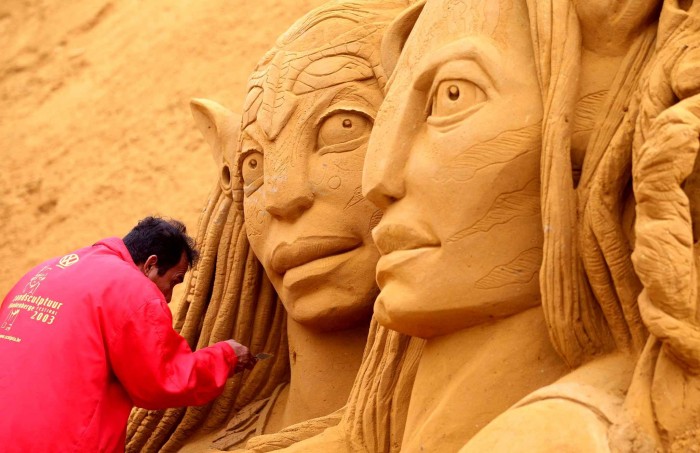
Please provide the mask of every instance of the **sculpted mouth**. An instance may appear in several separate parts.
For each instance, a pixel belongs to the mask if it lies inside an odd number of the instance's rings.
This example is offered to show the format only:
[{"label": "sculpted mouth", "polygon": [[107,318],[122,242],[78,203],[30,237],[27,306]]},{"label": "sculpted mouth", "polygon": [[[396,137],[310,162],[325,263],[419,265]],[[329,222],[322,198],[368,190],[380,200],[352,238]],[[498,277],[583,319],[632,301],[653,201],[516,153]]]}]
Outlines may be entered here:
[{"label": "sculpted mouth", "polygon": [[387,224],[383,225],[381,224],[372,231],[374,242],[382,255],[387,255],[395,251],[410,250],[429,247],[438,247],[441,241],[427,232],[418,230],[418,229],[401,224]]},{"label": "sculpted mouth", "polygon": [[310,236],[297,239],[291,243],[283,242],[276,246],[272,254],[271,265],[274,272],[279,274],[283,274],[289,270],[303,265],[319,259],[341,254],[348,252],[359,247],[362,243],[361,239],[353,237],[323,236]]}]

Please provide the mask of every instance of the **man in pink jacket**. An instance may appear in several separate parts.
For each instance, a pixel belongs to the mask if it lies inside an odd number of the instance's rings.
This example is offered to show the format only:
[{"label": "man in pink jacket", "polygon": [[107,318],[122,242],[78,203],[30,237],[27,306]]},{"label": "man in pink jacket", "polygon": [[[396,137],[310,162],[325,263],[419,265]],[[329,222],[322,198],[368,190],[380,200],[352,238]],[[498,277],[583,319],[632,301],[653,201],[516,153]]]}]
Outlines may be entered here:
[{"label": "man in pink jacket", "polygon": [[133,405],[151,409],[205,404],[220,394],[229,376],[256,363],[247,348],[230,339],[193,352],[185,340],[172,329],[172,315],[167,307],[174,286],[180,283],[198,254],[180,222],[150,217],[143,220],[123,239],[111,238],[39,265],[23,277],[5,298],[0,309],[0,452],[102,452],[123,451],[127,419]]}]

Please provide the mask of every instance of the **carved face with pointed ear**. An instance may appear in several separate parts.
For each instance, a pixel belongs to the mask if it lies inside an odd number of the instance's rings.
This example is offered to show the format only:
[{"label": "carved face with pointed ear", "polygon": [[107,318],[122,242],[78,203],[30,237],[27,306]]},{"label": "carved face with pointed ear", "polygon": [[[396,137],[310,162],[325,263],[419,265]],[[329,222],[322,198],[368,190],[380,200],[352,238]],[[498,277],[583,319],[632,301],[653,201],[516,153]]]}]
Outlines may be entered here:
[{"label": "carved face with pointed ear", "polygon": [[382,255],[377,268],[377,279],[381,290],[374,313],[382,324],[407,334],[428,338],[519,312],[539,303],[538,269],[541,261],[542,238],[539,205],[539,166],[542,107],[524,0],[428,0],[403,48],[385,101],[379,113],[366,160],[363,186],[366,196],[385,212],[373,236]]},{"label": "carved face with pointed ear", "polygon": [[193,99],[190,104],[192,114],[196,124],[211,149],[214,160],[220,169],[219,180],[221,189],[224,194],[231,195],[233,185],[232,176],[233,162],[235,158],[235,152],[239,136],[240,116],[217,103],[207,99]]},{"label": "carved face with pointed ear", "polygon": [[377,291],[373,272],[379,255],[370,233],[382,214],[361,195],[361,175],[367,144],[377,110],[383,99],[384,74],[378,61],[382,27],[400,10],[378,4],[375,12],[368,4],[331,3],[302,19],[278,40],[276,47],[265,56],[251,77],[243,113],[234,181],[240,184],[248,238],[292,319],[316,330],[337,330],[352,327],[369,319]]}]

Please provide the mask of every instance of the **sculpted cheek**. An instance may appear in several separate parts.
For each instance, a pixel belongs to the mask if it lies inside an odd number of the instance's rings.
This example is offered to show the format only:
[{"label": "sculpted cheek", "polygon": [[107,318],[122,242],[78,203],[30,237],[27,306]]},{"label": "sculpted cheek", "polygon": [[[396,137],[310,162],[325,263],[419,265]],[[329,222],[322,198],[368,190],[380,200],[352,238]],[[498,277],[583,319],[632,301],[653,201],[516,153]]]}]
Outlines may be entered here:
[{"label": "sculpted cheek", "polygon": [[351,207],[356,205],[366,200],[363,196],[362,194],[362,190],[361,186],[357,186],[352,194],[349,198],[345,206],[345,209],[351,208]]},{"label": "sculpted cheek", "polygon": [[252,242],[253,237],[262,235],[264,231],[265,222],[268,215],[260,199],[261,197],[256,194],[249,197],[244,203],[244,211],[246,231]]},{"label": "sculpted cheek", "polygon": [[497,289],[507,285],[517,284],[524,285],[533,281],[538,273],[542,260],[542,247],[535,247],[523,251],[514,259],[490,269],[487,274],[480,278],[475,284],[476,289]]},{"label": "sculpted cheek", "polygon": [[366,149],[365,146],[352,152],[345,153],[339,156],[333,161],[333,165],[340,170],[348,172],[353,172],[362,173]]},{"label": "sculpted cheek", "polygon": [[265,212],[261,210],[257,210],[256,215],[256,221],[259,226],[262,226],[264,222],[265,218]]},{"label": "sculpted cheek", "polygon": [[[452,181],[463,183],[471,180],[480,171],[496,165],[504,165],[528,153],[539,151],[541,144],[540,138],[541,134],[541,123],[502,132],[490,140],[484,140],[472,145],[453,156],[448,161],[444,162],[440,172],[433,180],[438,184],[442,184]],[[450,135],[445,134],[442,138],[441,148],[446,149],[455,148],[448,142],[455,139]]]},{"label": "sculpted cheek", "polygon": [[445,242],[447,243],[460,241],[470,236],[488,232],[496,226],[518,221],[523,218],[532,218],[540,215],[539,184],[539,178],[535,177],[527,182],[524,186],[497,196],[487,211],[482,215],[478,217],[468,226],[461,228],[449,237]]},{"label": "sculpted cheek", "polygon": [[326,178],[327,173],[328,169],[328,165],[324,162],[323,164],[316,166],[310,173],[309,181],[311,185],[317,187],[323,184],[323,183]]},{"label": "sculpted cheek", "polygon": [[335,176],[331,176],[328,180],[328,187],[332,189],[333,190],[337,189],[341,186],[342,182],[341,178],[337,175],[333,175]]}]

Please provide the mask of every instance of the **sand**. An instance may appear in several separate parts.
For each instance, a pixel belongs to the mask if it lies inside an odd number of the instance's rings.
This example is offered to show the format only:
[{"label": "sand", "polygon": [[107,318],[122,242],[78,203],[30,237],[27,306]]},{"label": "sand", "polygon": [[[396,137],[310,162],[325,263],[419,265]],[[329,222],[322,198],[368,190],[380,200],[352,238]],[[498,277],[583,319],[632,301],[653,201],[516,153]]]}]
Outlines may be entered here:
[{"label": "sand", "polygon": [[296,18],[324,2],[317,0],[274,1],[194,0],[107,1],[99,0],[5,0],[0,3],[0,165],[0,296],[8,292],[16,280],[34,265],[109,236],[123,236],[140,219],[152,213],[182,219],[195,234],[199,214],[218,173],[209,150],[192,122],[188,100],[205,96],[237,111],[242,104],[247,77],[261,56]]}]

